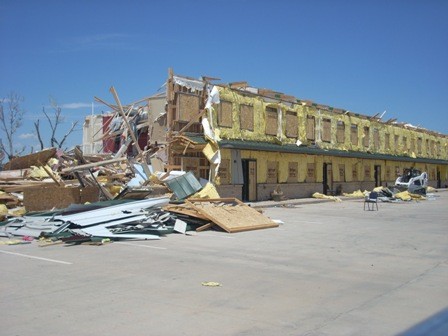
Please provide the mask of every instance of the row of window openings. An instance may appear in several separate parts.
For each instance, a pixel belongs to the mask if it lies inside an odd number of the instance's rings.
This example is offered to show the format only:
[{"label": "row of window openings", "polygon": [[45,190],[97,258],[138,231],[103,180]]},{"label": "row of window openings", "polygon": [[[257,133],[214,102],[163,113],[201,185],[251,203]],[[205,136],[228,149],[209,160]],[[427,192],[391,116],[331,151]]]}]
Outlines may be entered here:
[{"label": "row of window openings", "polygon": [[[240,125],[242,129],[253,131],[254,129],[253,106],[247,105],[240,105]],[[266,127],[265,134],[270,135],[277,135],[278,127],[278,113],[276,108],[267,106],[266,109]],[[232,127],[232,102],[222,101],[218,115],[218,122],[219,126],[228,127]],[[297,113],[292,111],[286,111],[286,136],[293,138],[298,137],[298,128],[297,130],[298,120]],[[306,127],[306,136],[308,140],[316,141],[316,133],[315,118],[308,115]],[[331,119],[322,119],[322,126],[321,141],[331,143]],[[336,143],[345,143],[345,123],[341,121],[337,121]],[[426,139],[426,149],[427,153],[440,155],[440,143]],[[350,140],[353,145],[357,146],[359,141],[358,126],[352,123],[350,133]],[[370,127],[364,127],[363,132],[362,144],[365,148],[370,146]],[[408,148],[407,137],[402,137],[403,150],[408,150],[415,151],[415,139],[411,139],[410,147]],[[379,149],[380,143],[379,130],[374,128],[373,139],[373,145],[375,149]],[[385,149],[390,149],[390,134],[385,134]],[[417,153],[422,154],[422,139],[418,137],[417,144]],[[399,135],[394,135],[394,148],[398,148],[399,144]]]},{"label": "row of window openings", "polygon": [[[267,172],[267,183],[276,183],[278,178],[276,163],[272,162],[270,167],[268,167]],[[401,173],[400,167],[386,167],[385,175],[385,179],[388,181],[395,180]],[[290,162],[288,169],[288,181],[296,181],[298,177],[298,167],[297,163]],[[316,182],[316,169],[314,163],[307,164],[307,169],[306,182]],[[372,170],[370,164],[363,167],[363,181],[369,181],[373,178],[372,174]],[[338,182],[346,182],[346,171],[345,166],[346,165],[342,164],[338,166],[339,177]],[[359,170],[357,166],[353,165],[351,170],[352,176],[352,181],[359,181]],[[430,179],[435,179],[435,169],[432,169],[429,171],[430,175]]]}]

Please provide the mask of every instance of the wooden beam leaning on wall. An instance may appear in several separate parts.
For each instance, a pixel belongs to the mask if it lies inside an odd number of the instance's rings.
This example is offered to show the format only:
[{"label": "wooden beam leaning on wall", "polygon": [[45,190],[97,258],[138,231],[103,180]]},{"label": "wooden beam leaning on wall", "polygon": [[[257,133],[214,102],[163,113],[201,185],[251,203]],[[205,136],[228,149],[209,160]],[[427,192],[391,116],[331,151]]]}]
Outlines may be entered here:
[{"label": "wooden beam leaning on wall", "polygon": [[193,123],[198,122],[195,120],[197,120],[205,114],[206,110],[207,109],[201,109],[196,115],[192,117],[188,123],[178,132],[179,135],[183,134]]},{"label": "wooden beam leaning on wall", "polygon": [[110,89],[110,91],[114,97],[115,100],[118,106],[118,111],[123,119],[125,123],[131,137],[133,141],[133,145],[136,149],[138,152],[139,156],[141,159],[142,166],[144,171],[148,178],[148,180],[151,175],[151,172],[141,149],[138,143],[138,139],[136,137],[124,111],[115,88],[112,86]]}]

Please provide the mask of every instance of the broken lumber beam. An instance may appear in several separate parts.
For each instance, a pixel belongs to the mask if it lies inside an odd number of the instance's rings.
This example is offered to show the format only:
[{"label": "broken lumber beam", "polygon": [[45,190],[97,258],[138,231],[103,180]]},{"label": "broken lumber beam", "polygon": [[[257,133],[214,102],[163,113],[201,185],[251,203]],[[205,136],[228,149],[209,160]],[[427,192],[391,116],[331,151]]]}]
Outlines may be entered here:
[{"label": "broken lumber beam", "polygon": [[51,179],[59,186],[63,186],[65,185],[62,181],[58,180],[56,176],[53,172],[50,167],[49,168],[46,164],[42,166],[42,167]]},{"label": "broken lumber beam", "polygon": [[70,173],[76,171],[83,170],[87,170],[95,167],[102,166],[119,162],[126,161],[127,161],[127,157],[120,157],[122,158],[118,158],[106,160],[88,164],[80,165],[73,167],[65,168],[60,171],[63,173]]},{"label": "broken lumber beam", "polygon": [[212,228],[215,224],[216,223],[210,222],[212,223],[208,223],[197,228],[196,231],[199,232]]},{"label": "broken lumber beam", "polygon": [[[139,145],[138,141],[130,124],[129,123],[127,116],[125,114],[117,93],[113,85],[110,89],[110,91],[114,97],[115,100],[118,106],[118,111],[123,119],[125,123],[131,137],[133,141],[133,144],[137,151],[140,156],[141,156],[142,152],[142,150]],[[142,166],[144,171],[148,178],[151,176],[151,172],[147,164],[143,159]]]}]

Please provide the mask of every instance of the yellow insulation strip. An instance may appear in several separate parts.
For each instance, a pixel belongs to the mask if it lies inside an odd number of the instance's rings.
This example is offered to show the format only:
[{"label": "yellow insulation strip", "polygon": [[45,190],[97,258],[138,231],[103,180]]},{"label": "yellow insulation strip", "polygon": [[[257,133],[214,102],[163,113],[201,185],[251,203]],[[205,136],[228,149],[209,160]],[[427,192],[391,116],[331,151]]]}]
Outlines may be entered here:
[{"label": "yellow insulation strip", "polygon": [[313,198],[322,199],[327,199],[332,200],[336,202],[341,202],[342,200],[338,197],[334,196],[330,196],[326,195],[316,192],[312,195]]}]

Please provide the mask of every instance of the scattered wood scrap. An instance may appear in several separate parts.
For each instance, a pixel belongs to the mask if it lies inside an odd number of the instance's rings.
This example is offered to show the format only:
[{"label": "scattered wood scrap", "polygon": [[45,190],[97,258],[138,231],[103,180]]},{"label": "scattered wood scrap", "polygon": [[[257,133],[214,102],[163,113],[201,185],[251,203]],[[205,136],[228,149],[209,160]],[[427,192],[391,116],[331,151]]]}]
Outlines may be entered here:
[{"label": "scattered wood scrap", "polygon": [[163,207],[163,210],[170,212],[181,214],[192,217],[201,219],[208,220],[208,217],[202,214],[195,209],[185,204],[170,204]]},{"label": "scattered wood scrap", "polygon": [[227,232],[232,233],[252,230],[279,227],[278,224],[249,206],[235,198],[220,198],[218,199],[187,199],[185,203],[187,207],[195,210],[223,229]]}]

